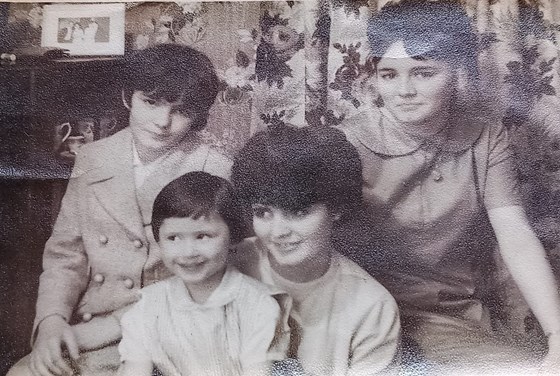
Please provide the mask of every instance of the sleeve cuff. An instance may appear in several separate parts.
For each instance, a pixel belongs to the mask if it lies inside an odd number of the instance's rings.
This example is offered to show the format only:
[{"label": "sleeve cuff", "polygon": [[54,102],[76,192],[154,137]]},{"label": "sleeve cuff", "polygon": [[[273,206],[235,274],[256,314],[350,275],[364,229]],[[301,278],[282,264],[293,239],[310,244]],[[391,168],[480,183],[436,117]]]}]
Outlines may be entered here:
[{"label": "sleeve cuff", "polygon": [[32,332],[31,338],[30,342],[32,348],[36,339],[37,333],[37,332],[39,325],[46,319],[53,316],[59,316],[67,322],[69,322],[69,317],[67,317],[62,313],[58,312],[54,312],[41,316],[43,317],[36,317],[33,327]]}]

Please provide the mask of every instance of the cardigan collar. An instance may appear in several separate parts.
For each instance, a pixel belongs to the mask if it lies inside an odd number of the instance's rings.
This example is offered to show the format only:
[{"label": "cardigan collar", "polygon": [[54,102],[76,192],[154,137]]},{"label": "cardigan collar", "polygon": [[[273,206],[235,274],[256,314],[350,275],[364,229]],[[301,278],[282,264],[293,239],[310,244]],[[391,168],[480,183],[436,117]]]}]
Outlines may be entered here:
[{"label": "cardigan collar", "polygon": [[386,111],[375,108],[371,108],[347,120],[348,130],[366,147],[375,153],[390,156],[398,156],[410,154],[423,147],[435,147],[445,152],[454,153],[460,153],[469,148],[478,140],[484,128],[484,122],[474,117],[468,119],[463,113],[453,119],[451,124],[440,131],[435,135],[425,140],[421,140],[408,134],[395,124],[391,117]]}]

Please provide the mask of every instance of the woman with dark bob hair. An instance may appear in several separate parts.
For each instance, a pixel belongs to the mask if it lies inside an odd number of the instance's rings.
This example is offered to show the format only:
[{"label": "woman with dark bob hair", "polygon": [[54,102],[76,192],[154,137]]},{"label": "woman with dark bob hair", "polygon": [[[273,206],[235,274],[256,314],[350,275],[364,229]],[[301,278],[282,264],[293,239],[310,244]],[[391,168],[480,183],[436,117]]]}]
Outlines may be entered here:
[{"label": "woman with dark bob hair", "polygon": [[490,124],[465,106],[465,88],[476,88],[477,71],[477,40],[467,16],[458,4],[449,2],[404,1],[388,5],[369,21],[368,34],[376,69],[375,84],[379,95],[378,106],[345,121],[342,127],[348,138],[357,148],[363,164],[364,192],[369,222],[362,227],[375,235],[369,237],[369,250],[355,257],[395,296],[401,310],[404,344],[416,346],[414,354],[433,366],[435,374],[458,373],[491,373],[528,371],[534,367],[532,356],[511,343],[502,340],[491,328],[488,308],[477,294],[477,275],[487,267],[497,240],[502,258],[548,338],[548,353],[542,366],[545,371],[558,370],[560,355],[560,302],[555,281],[542,246],[530,227],[522,205],[508,134],[502,124]]},{"label": "woman with dark bob hair", "polygon": [[[332,238],[341,224],[347,221],[361,204],[362,179],[360,159],[355,149],[338,129],[295,128],[290,126],[279,125],[253,136],[235,158],[232,170],[232,181],[245,207],[250,210],[255,237],[246,240],[238,247],[234,256],[240,270],[261,281],[279,288],[292,297],[291,325],[292,333],[290,353],[299,360],[306,375],[369,375],[393,371],[397,360],[400,325],[395,301],[384,288],[356,264],[336,251]],[[285,374],[287,368],[280,368],[279,373]]]}]

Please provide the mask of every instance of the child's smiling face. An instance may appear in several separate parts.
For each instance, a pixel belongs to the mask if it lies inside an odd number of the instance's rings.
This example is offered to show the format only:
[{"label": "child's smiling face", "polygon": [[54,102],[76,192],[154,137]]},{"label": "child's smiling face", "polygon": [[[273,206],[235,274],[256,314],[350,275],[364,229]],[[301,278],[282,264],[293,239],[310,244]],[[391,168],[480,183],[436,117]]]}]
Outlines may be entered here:
[{"label": "child's smiling face", "polygon": [[191,217],[183,218],[168,218],[164,220],[160,228],[159,237],[159,243],[162,253],[162,259],[167,268],[175,275],[182,279],[194,300],[193,289],[204,292],[209,296],[220,283],[226,267],[227,256],[230,244],[230,234],[228,226],[219,214],[214,213],[195,219]]}]

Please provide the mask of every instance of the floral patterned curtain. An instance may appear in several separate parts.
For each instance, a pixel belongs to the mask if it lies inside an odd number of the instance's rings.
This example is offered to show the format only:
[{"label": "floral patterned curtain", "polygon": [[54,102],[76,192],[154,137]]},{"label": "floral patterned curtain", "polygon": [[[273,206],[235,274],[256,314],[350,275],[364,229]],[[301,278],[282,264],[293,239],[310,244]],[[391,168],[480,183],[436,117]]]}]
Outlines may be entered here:
[{"label": "floral patterned curtain", "polygon": [[[243,2],[228,1],[210,2],[127,3],[126,32],[130,37],[132,50],[159,43],[170,42],[190,45],[208,54],[216,66],[223,82],[218,105],[213,114],[219,129],[214,130],[214,141],[233,152],[252,133],[272,122],[280,120],[299,126],[335,125],[343,119],[372,105],[376,99],[372,82],[373,69],[368,57],[368,45],[365,32],[368,18],[385,4],[388,0],[301,0],[303,1]],[[560,3],[550,0],[457,0],[465,7],[479,33],[481,78],[489,114],[498,121],[504,120],[513,130],[537,128],[550,143],[560,132],[560,116],[557,111],[559,78],[558,43]],[[23,3],[10,5],[9,23],[21,25],[17,36],[9,41],[18,46],[26,40],[39,45],[41,18],[41,4]],[[535,135],[519,134],[520,138],[530,139]]]},{"label": "floral patterned curtain", "polygon": [[[365,30],[368,18],[388,1],[346,0],[308,0],[310,1],[260,3],[261,19],[256,31],[261,34],[257,51],[255,85],[261,90],[254,98],[254,106],[261,111],[253,122],[258,129],[258,119],[265,121],[274,115],[296,125],[332,124],[363,109],[375,99],[370,79],[373,73],[371,64],[368,60],[368,49]],[[560,17],[560,6],[549,0],[536,1],[524,0],[466,0],[460,2],[471,17],[480,37],[480,58],[482,86],[492,111],[490,115],[513,126],[518,126],[534,117],[542,121],[543,116],[548,117],[547,130],[553,132],[551,103],[557,101],[556,90],[558,86],[557,35],[560,26],[554,20]]]},{"label": "floral patterned curtain", "polygon": [[[126,32],[131,37],[131,49],[140,49],[154,44],[168,42],[187,44],[203,51],[213,60],[223,81],[218,105],[212,116],[219,126],[214,131],[214,141],[233,152],[250,134],[278,119],[299,126],[316,126],[337,124],[343,119],[372,105],[375,100],[375,91],[372,85],[373,68],[368,59],[368,45],[365,33],[368,18],[385,4],[388,0],[304,0],[306,1],[244,2],[227,1],[209,2],[127,3]],[[531,158],[548,159],[558,147],[555,140],[560,137],[559,88],[558,35],[560,31],[560,3],[553,0],[457,0],[468,12],[480,36],[479,60],[483,92],[489,116],[506,124],[513,132],[522,151],[525,144],[537,142],[540,155]],[[6,38],[8,48],[28,43],[38,45],[40,40],[41,5],[29,3],[10,4],[8,24],[18,25],[17,31]],[[546,166],[546,184],[558,185],[553,166]]]}]

